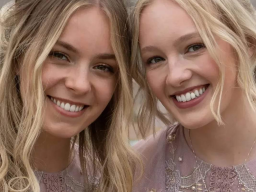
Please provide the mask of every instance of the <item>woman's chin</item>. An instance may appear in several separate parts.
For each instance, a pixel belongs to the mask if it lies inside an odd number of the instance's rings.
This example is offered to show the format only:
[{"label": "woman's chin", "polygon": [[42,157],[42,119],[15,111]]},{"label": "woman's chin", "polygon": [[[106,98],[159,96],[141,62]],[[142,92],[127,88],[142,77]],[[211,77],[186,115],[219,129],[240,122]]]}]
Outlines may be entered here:
[{"label": "woman's chin", "polygon": [[201,121],[203,120],[199,121],[195,121],[195,120],[193,121],[189,120],[191,121],[186,121],[182,120],[181,122],[180,120],[180,124],[184,127],[188,129],[194,130],[195,129],[199,129],[207,125],[208,123],[206,122]]}]

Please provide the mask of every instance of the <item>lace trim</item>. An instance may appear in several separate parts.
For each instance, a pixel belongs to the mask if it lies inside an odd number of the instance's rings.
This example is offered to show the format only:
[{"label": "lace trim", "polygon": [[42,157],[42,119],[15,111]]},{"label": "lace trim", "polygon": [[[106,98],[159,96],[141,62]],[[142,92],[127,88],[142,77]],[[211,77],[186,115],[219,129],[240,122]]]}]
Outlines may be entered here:
[{"label": "lace trim", "polygon": [[182,189],[192,189],[196,187],[197,186],[199,190],[204,188],[202,182],[203,184],[203,181],[206,177],[207,173],[210,171],[211,167],[212,166],[206,163],[202,162],[201,162],[199,166],[193,170],[192,174],[182,177],[179,170],[176,168],[176,164],[174,163],[173,159],[168,160],[170,161],[166,161],[166,191],[171,192],[179,192],[181,188]]},{"label": "lace trim", "polygon": [[166,162],[166,191],[170,191],[170,192],[174,191],[178,191],[180,183],[181,183],[181,179],[180,172],[177,170],[174,169],[176,168],[175,164],[172,159],[170,161]]},{"label": "lace trim", "polygon": [[176,130],[166,136],[169,144],[170,159],[166,163],[166,177],[165,186],[167,192],[193,191],[216,192],[224,192],[243,191],[247,191],[256,192],[256,179],[247,167],[246,164],[232,167],[230,168],[221,168],[207,163],[203,161],[198,160],[196,165],[192,173],[186,176],[182,176],[176,165],[174,158],[176,149],[174,148],[173,143],[176,137]]},{"label": "lace trim", "polygon": [[239,165],[241,166],[236,166],[235,169],[238,174],[239,182],[239,184],[243,184],[244,188],[248,191],[256,191],[256,181],[255,177],[251,174],[249,170],[246,166],[247,165]]},{"label": "lace trim", "polygon": [[211,166],[210,165],[203,162],[201,162],[201,163],[198,167],[194,169],[192,174],[188,176],[182,177],[181,178],[181,186],[185,187],[183,188],[187,188],[191,187],[206,177],[207,173],[211,168]]},{"label": "lace trim", "polygon": [[[166,192],[178,192],[182,189],[191,189],[193,191],[197,189],[208,191],[221,192],[230,192],[234,191],[235,186],[233,186],[236,180],[238,181],[237,190],[241,189],[241,191],[249,191],[256,192],[256,180],[254,176],[250,172],[248,168],[244,165],[236,166],[232,168],[221,168],[213,166],[203,162],[196,168],[193,171],[190,175],[184,177],[180,175],[180,171],[177,168],[173,160],[171,160],[166,162]],[[207,178],[209,179],[207,190],[204,183]]]},{"label": "lace trim", "polygon": [[45,186],[46,190],[46,192],[57,192],[55,191],[62,192],[83,192],[87,190],[96,190],[99,184],[99,178],[97,177],[89,177],[89,183],[92,185],[85,187],[85,185],[84,184],[77,181],[74,177],[69,174],[62,173],[57,175],[45,173],[36,172],[37,178],[39,179],[39,183],[41,183]]},{"label": "lace trim", "polygon": [[55,191],[62,192],[66,192],[67,190],[66,191],[65,178],[64,179],[63,175],[51,175],[44,173],[42,173],[41,178],[41,183],[43,183],[44,184],[46,188],[46,192],[57,192]]},{"label": "lace trim", "polygon": [[85,190],[85,188],[83,184],[75,180],[71,175],[67,174],[67,176],[65,178],[65,182],[66,186],[70,188],[71,191],[78,192],[84,192]]}]

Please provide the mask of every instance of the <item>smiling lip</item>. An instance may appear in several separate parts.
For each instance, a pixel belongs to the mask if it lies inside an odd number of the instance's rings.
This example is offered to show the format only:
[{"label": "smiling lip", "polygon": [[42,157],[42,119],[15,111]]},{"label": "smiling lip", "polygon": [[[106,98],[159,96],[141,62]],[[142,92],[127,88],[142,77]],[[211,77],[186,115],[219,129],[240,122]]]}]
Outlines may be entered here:
[{"label": "smiling lip", "polygon": [[176,92],[172,94],[172,96],[177,95],[179,95],[184,94],[197,88],[204,87],[207,85],[198,85],[200,86],[195,86],[185,89],[186,90]]},{"label": "smiling lip", "polygon": [[48,95],[50,96],[48,97],[52,97],[56,99],[65,103],[68,103],[74,105],[81,105],[79,106],[87,105],[87,104],[79,102],[75,102],[65,99],[60,98],[53,96]]},{"label": "smiling lip", "polygon": [[[174,103],[178,108],[184,109],[193,107],[200,103],[204,99],[207,94],[209,89],[209,84],[206,88],[205,92],[198,97],[192,100],[184,102],[181,102],[177,101],[177,100],[174,95],[171,96]],[[197,86],[195,87],[189,88],[181,92],[177,92],[174,94],[184,94],[196,88],[201,87],[203,86]]]},{"label": "smiling lip", "polygon": [[[77,118],[75,117],[80,117],[86,110],[89,106],[85,105],[83,109],[81,111],[75,112],[65,111],[67,110],[63,109],[56,104],[48,97],[47,96],[47,100],[49,100],[49,101],[53,107],[55,109],[56,109],[57,112],[66,117]],[[74,104],[73,102],[72,104]]]}]

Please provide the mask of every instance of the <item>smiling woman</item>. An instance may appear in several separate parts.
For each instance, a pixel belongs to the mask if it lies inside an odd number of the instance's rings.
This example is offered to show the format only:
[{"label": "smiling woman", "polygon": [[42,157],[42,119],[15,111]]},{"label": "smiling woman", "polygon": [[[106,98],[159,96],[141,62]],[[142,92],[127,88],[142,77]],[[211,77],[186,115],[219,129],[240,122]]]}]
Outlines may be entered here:
[{"label": "smiling woman", "polygon": [[91,191],[111,191],[126,192],[131,191],[133,162],[135,158],[129,147],[127,136],[127,131],[130,126],[130,118],[132,114],[132,102],[131,85],[132,81],[128,74],[129,55],[130,51],[129,36],[126,25],[127,13],[122,0],[54,0],[19,0],[7,10],[1,25],[0,89],[5,91],[0,92],[0,121],[1,133],[5,137],[4,144],[7,148],[10,165],[5,179],[10,191],[43,191],[47,192],[58,191],[68,192]]},{"label": "smiling woman", "polygon": [[143,159],[145,166],[144,175],[134,184],[134,191],[166,191],[170,192],[189,191],[256,191],[256,146],[256,106],[255,102],[256,98],[255,72],[256,60],[256,24],[255,11],[249,0],[224,0],[220,1],[210,0],[139,0],[132,15],[133,39],[133,51],[132,55],[133,75],[144,91],[147,99],[139,117],[142,133],[149,127],[154,115],[159,115],[165,122],[169,122],[156,108],[156,103],[158,99],[177,122],[148,140],[141,142],[135,147]]}]

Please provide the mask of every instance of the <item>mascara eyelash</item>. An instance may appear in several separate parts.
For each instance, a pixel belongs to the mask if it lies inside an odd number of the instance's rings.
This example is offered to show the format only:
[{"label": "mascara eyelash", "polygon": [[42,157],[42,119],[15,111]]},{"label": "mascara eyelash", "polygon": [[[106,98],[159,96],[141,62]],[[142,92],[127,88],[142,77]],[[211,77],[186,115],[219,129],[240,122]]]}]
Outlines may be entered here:
[{"label": "mascara eyelash", "polygon": [[54,54],[60,54],[66,57],[68,59],[66,60],[70,62],[70,60],[68,56],[68,55],[65,54],[65,53],[58,51],[51,51],[49,55],[49,56],[60,59],[60,58],[55,56]]},{"label": "mascara eyelash", "polygon": [[186,50],[185,53],[188,53],[188,50],[192,47],[198,45],[202,46],[202,48],[206,48],[205,47],[204,43],[196,43],[192,44],[188,46],[187,46],[185,50]]}]

